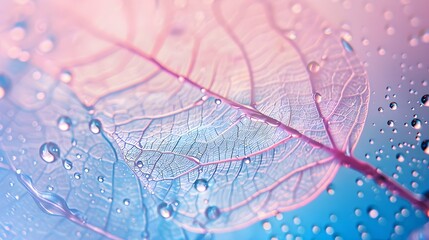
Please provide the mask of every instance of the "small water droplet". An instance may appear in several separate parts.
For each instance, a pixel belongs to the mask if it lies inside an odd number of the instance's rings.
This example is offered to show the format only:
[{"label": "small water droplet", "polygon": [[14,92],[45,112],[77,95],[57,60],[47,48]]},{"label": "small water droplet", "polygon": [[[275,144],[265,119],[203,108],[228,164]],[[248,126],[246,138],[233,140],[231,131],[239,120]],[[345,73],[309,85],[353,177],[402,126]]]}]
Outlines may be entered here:
[{"label": "small water droplet", "polygon": [[218,207],[214,206],[211,206],[207,207],[207,208],[205,212],[206,217],[210,220],[214,220],[218,219],[221,213]]},{"label": "small water droplet", "polygon": [[310,72],[315,73],[319,72],[320,68],[320,67],[319,63],[315,62],[316,61],[311,61],[308,65],[307,67]]},{"label": "small water droplet", "polygon": [[70,161],[66,159],[64,160],[63,161],[63,167],[67,170],[71,170],[73,167],[73,163]]},{"label": "small water droplet", "polygon": [[341,41],[341,43],[344,49],[348,52],[353,52],[353,48],[350,44],[350,43],[346,41],[346,40],[342,38]]},{"label": "small water droplet", "polygon": [[381,107],[379,107],[378,110],[380,112],[384,112],[384,109]]},{"label": "small water droplet", "polygon": [[125,199],[124,198],[123,203],[125,206],[129,206],[130,204],[130,200],[129,199]]},{"label": "small water droplet", "polygon": [[215,103],[216,105],[220,105],[222,102],[222,100],[220,99],[215,99]]},{"label": "small water droplet", "polygon": [[387,124],[389,127],[393,127],[394,125],[394,121],[393,120],[389,120],[388,119]]},{"label": "small water droplet", "polygon": [[60,158],[60,150],[57,144],[56,144],[52,142],[49,142],[42,144],[39,150],[39,154],[42,159],[43,160],[48,163],[51,163],[55,161]]},{"label": "small water droplet", "polygon": [[396,158],[398,161],[399,162],[404,162],[405,158],[403,154],[402,153],[398,153],[396,156]]},{"label": "small water droplet", "polygon": [[59,78],[60,80],[65,83],[70,83],[72,80],[72,74],[71,72],[67,70],[64,70],[60,73]]},{"label": "small water droplet", "polygon": [[204,192],[206,191],[208,187],[208,183],[207,180],[203,179],[197,179],[194,183],[194,188],[199,192]]},{"label": "small water droplet", "polygon": [[81,178],[81,174],[76,172],[75,174],[74,172],[74,178],[78,180]]},{"label": "small water droplet", "polygon": [[97,119],[92,119],[89,123],[89,127],[90,131],[94,134],[96,134],[100,133],[101,129],[101,122]]},{"label": "small water droplet", "polygon": [[143,166],[143,162],[139,160],[139,162],[138,160],[135,164],[138,168],[142,168]]},{"label": "small water droplet", "polygon": [[322,101],[322,97],[320,93],[316,93],[314,97],[315,101],[318,103],[320,103]]},{"label": "small water droplet", "polygon": [[421,120],[417,119],[413,119],[411,122],[411,126],[416,129],[421,129],[422,125],[422,124]]},{"label": "small water droplet", "polygon": [[251,162],[251,161],[250,157],[245,157],[243,160],[245,164],[250,164]]},{"label": "small water droplet", "polygon": [[104,177],[102,176],[98,176],[97,179],[100,183],[103,183],[104,181]]},{"label": "small water droplet", "polygon": [[368,215],[372,218],[374,219],[378,217],[379,216],[379,212],[375,209],[371,207],[369,208],[368,209]]},{"label": "small water droplet", "polygon": [[391,102],[389,105],[390,109],[393,110],[397,110],[398,106],[396,102]]},{"label": "small water droplet", "polygon": [[168,219],[172,217],[173,213],[173,209],[171,205],[166,203],[161,203],[158,207],[158,214],[165,219]]},{"label": "small water droplet", "polygon": [[72,123],[71,119],[67,116],[62,116],[58,118],[57,123],[57,127],[62,131],[68,131],[70,128],[72,124]]},{"label": "small water droplet", "polygon": [[421,101],[424,106],[429,107],[429,94],[424,94],[426,95],[422,96]]},{"label": "small water droplet", "polygon": [[425,140],[421,143],[421,147],[423,151],[427,154],[429,154],[429,140]]}]

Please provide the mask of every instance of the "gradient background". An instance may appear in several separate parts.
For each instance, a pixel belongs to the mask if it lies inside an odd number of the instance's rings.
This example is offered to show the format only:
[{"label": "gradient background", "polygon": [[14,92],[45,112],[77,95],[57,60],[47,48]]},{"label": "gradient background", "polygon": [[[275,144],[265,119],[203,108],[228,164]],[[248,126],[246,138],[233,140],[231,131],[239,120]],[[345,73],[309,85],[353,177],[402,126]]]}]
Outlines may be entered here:
[{"label": "gradient background", "polygon": [[[348,1],[332,0],[308,0],[307,2],[324,18],[343,30],[343,35],[352,45],[354,50],[365,66],[368,73],[371,90],[371,98],[366,125],[354,155],[378,167],[387,174],[394,177],[407,188],[419,194],[429,190],[428,156],[421,149],[420,145],[422,141],[429,138],[429,128],[427,122],[429,115],[429,107],[422,106],[420,99],[425,94],[429,94],[429,24],[429,0],[352,0]],[[406,239],[410,233],[422,227],[428,220],[421,211],[415,209],[399,197],[391,197],[391,194],[353,170],[341,168],[330,187],[315,200],[306,206],[296,210],[288,212],[258,223],[237,232],[202,236],[189,233],[191,239],[348,239]],[[411,128],[410,123],[415,116],[422,121],[422,128],[418,130]],[[374,218],[369,216],[369,209],[376,209],[379,215]],[[394,101],[398,103],[398,109],[394,111],[389,108],[389,104]],[[397,153],[402,153],[406,159],[400,163],[396,158]],[[392,128],[386,122],[390,120],[395,121]],[[384,111],[379,111],[380,106]],[[419,131],[421,136],[417,138]]]}]

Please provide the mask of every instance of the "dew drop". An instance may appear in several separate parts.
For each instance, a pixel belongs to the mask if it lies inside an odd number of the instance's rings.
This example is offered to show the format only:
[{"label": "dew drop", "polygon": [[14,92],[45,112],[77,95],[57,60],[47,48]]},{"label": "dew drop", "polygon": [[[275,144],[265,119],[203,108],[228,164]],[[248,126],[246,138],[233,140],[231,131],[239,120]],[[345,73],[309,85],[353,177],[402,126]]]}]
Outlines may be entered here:
[{"label": "dew drop", "polygon": [[429,107],[429,94],[424,94],[426,95],[422,96],[421,101],[424,106]]},{"label": "dew drop", "polygon": [[405,158],[403,154],[402,153],[398,153],[396,156],[396,158],[398,161],[399,162],[404,162]]},{"label": "dew drop", "polygon": [[42,159],[43,160],[48,163],[51,163],[55,161],[60,158],[60,150],[57,144],[56,144],[52,142],[49,142],[42,144],[39,150],[39,154]]},{"label": "dew drop", "polygon": [[76,172],[75,174],[74,172],[74,178],[78,180],[81,178],[81,174]]},{"label": "dew drop", "polygon": [[387,124],[389,127],[393,127],[394,125],[394,121],[393,120],[389,120],[388,119]]},{"label": "dew drop", "polygon": [[384,109],[381,107],[379,107],[378,110],[380,112],[384,112]]},{"label": "dew drop", "polygon": [[135,164],[138,168],[142,168],[143,166],[143,162],[139,160],[139,162],[138,160]]},{"label": "dew drop", "polygon": [[421,143],[421,147],[423,151],[427,154],[429,154],[429,140],[425,140]]},{"label": "dew drop", "polygon": [[372,218],[374,219],[378,217],[379,216],[379,212],[375,209],[371,207],[369,208],[368,209],[368,215]]},{"label": "dew drop", "polygon": [[318,103],[320,103],[322,101],[322,97],[321,94],[317,93],[316,93],[314,97],[314,100]]},{"label": "dew drop", "polygon": [[70,128],[72,124],[72,123],[71,119],[67,116],[62,116],[58,118],[57,123],[57,127],[62,131],[68,131]]},{"label": "dew drop", "polygon": [[342,37],[341,42],[341,43],[344,49],[348,52],[353,52],[353,49],[349,42],[348,42],[344,39]]},{"label": "dew drop", "polygon": [[125,206],[129,206],[130,204],[130,200],[129,199],[125,199],[124,198],[123,203]]},{"label": "dew drop", "polygon": [[63,161],[63,167],[67,170],[71,170],[73,167],[73,163],[70,161],[66,159],[64,160]]},{"label": "dew drop", "polygon": [[411,122],[411,126],[415,129],[421,129],[422,125],[422,124],[421,120],[417,119],[413,119]]},{"label": "dew drop", "polygon": [[389,105],[390,109],[393,110],[397,110],[398,106],[396,102],[391,102]]},{"label": "dew drop", "polygon": [[206,191],[208,187],[208,183],[207,180],[203,179],[197,179],[194,183],[194,188],[199,192],[204,192]]},{"label": "dew drop", "polygon": [[97,119],[92,119],[89,123],[89,127],[90,131],[94,134],[96,134],[100,133],[101,129],[101,122]]},{"label": "dew drop", "polygon": [[216,105],[220,105],[222,102],[222,100],[220,99],[215,99],[215,103]]},{"label": "dew drop", "polygon": [[316,61],[311,61],[308,65],[307,67],[310,72],[315,73],[319,72],[320,68],[320,67],[319,63],[315,62]]},{"label": "dew drop", "polygon": [[59,76],[59,78],[62,82],[66,83],[70,83],[72,80],[72,73],[70,71],[66,70],[65,70],[61,72]]},{"label": "dew drop", "polygon": [[251,162],[251,161],[250,157],[245,157],[243,160],[245,164],[250,164]]},{"label": "dew drop", "polygon": [[10,78],[3,74],[0,74],[0,100],[4,98],[7,94],[10,89],[11,85],[11,83]]},{"label": "dew drop", "polygon": [[98,176],[97,178],[98,182],[103,183],[104,181],[104,177],[102,176]]},{"label": "dew drop", "polygon": [[207,207],[207,208],[205,212],[206,217],[210,220],[215,220],[219,218],[221,212],[220,211],[218,207],[214,206],[211,206]]},{"label": "dew drop", "polygon": [[170,219],[172,217],[173,213],[173,209],[171,205],[166,203],[161,203],[158,207],[158,214],[165,219]]}]

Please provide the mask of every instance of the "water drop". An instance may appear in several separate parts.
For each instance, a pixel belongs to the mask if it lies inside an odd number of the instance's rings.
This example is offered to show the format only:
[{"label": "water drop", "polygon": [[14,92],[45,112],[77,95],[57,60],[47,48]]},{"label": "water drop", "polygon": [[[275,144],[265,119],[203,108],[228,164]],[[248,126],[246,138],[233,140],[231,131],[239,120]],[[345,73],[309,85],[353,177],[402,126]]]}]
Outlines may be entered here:
[{"label": "water drop", "polygon": [[423,151],[427,154],[429,154],[429,140],[425,140],[421,143],[421,147]]},{"label": "water drop", "polygon": [[57,144],[56,144],[52,142],[49,142],[42,144],[39,150],[39,154],[42,159],[43,160],[48,163],[51,163],[55,161],[60,158],[60,150]]},{"label": "water drop", "polygon": [[57,123],[57,127],[62,131],[68,131],[70,128],[72,124],[72,123],[71,119],[67,116],[62,116],[58,118]]},{"label": "water drop", "polygon": [[129,206],[130,204],[130,199],[125,199],[124,198],[123,203],[125,206]]},{"label": "water drop", "polygon": [[94,134],[96,134],[100,133],[101,129],[101,122],[97,119],[92,119],[89,123],[89,127],[90,131]]},{"label": "water drop", "polygon": [[341,43],[344,49],[348,52],[353,52],[353,49],[349,42],[348,42],[344,39],[342,37],[341,42]]},{"label": "water drop", "polygon": [[422,96],[421,101],[424,106],[429,107],[429,94],[424,94],[426,95]]},{"label": "water drop", "polygon": [[220,105],[222,103],[221,99],[215,99],[215,103],[216,105]]},{"label": "water drop", "polygon": [[370,207],[369,209],[368,207],[368,215],[372,218],[374,219],[378,217],[379,216],[379,212],[375,209]]},{"label": "water drop", "polygon": [[168,219],[172,217],[173,213],[173,209],[171,205],[166,203],[161,203],[158,207],[158,214],[165,219]]},{"label": "water drop", "polygon": [[71,82],[72,78],[72,73],[70,71],[66,70],[65,70],[61,72],[59,76],[59,78],[62,82],[67,83]]},{"label": "water drop", "polygon": [[389,105],[390,109],[393,110],[397,110],[398,106],[396,102],[391,102]]},{"label": "water drop", "polygon": [[322,96],[320,95],[322,94],[316,93],[314,97],[315,101],[318,103],[320,103],[322,100]]},{"label": "water drop", "polygon": [[405,158],[403,154],[402,153],[398,153],[396,156],[396,158],[398,161],[399,162],[404,162]]},{"label": "water drop", "polygon": [[74,172],[74,178],[78,180],[81,178],[81,174],[76,172],[75,174]]},{"label": "water drop", "polygon": [[142,168],[143,166],[143,162],[139,160],[139,162],[138,160],[135,164],[138,168]]},{"label": "water drop", "polygon": [[411,122],[411,126],[416,129],[420,129],[422,127],[422,123],[421,120],[417,119],[413,119]]},{"label": "water drop", "polygon": [[245,157],[243,160],[245,164],[250,164],[251,162],[251,161],[250,157]]},{"label": "water drop", "polygon": [[221,212],[220,211],[218,207],[214,206],[210,206],[206,209],[205,213],[206,217],[210,220],[215,220],[219,218]]},{"label": "water drop", "polygon": [[73,167],[73,163],[70,161],[66,159],[64,160],[63,161],[63,167],[67,170],[71,170]]},{"label": "water drop", "polygon": [[394,121],[393,120],[389,120],[388,119],[387,124],[389,127],[393,127],[394,125]]},{"label": "water drop", "polygon": [[379,107],[378,110],[380,112],[384,112],[384,109],[381,107]]},{"label": "water drop", "polygon": [[311,61],[308,65],[307,67],[310,72],[315,73],[319,72],[320,68],[320,66],[317,62],[313,61]]},{"label": "water drop", "polygon": [[207,180],[203,179],[197,179],[194,183],[194,188],[199,192],[204,192],[206,191],[208,187],[208,183]]},{"label": "water drop", "polygon": [[97,179],[100,183],[103,183],[104,181],[104,177],[102,176],[98,176]]}]

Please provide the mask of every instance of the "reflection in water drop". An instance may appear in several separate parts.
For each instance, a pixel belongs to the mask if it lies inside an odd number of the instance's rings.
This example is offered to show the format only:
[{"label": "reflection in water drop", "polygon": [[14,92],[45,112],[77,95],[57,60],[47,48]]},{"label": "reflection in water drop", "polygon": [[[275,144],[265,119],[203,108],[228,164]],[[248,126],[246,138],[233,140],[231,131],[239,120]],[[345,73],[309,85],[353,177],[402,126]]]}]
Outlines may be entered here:
[{"label": "reflection in water drop", "polygon": [[171,205],[166,203],[161,203],[158,207],[158,214],[165,219],[168,219],[172,217],[173,213],[173,209]]},{"label": "reflection in water drop", "polygon": [[130,199],[125,199],[124,198],[123,203],[125,206],[129,206],[130,204]]},{"label": "reflection in water drop", "polygon": [[429,154],[429,139],[428,140],[424,140],[421,144],[421,147],[423,151],[427,154]]},{"label": "reflection in water drop", "polygon": [[214,206],[210,206],[206,209],[205,213],[206,217],[210,220],[215,220],[219,218],[221,212],[220,211],[218,207]]},{"label": "reflection in water drop", "polygon": [[52,142],[48,142],[43,144],[42,144],[40,148],[39,149],[39,154],[42,159],[43,160],[48,163],[51,163],[55,161],[60,158],[60,150],[57,144],[56,144]]},{"label": "reflection in water drop", "polygon": [[370,217],[375,219],[376,218],[380,215],[379,214],[377,210],[371,207],[369,208],[368,209],[368,214]]},{"label": "reflection in water drop", "polygon": [[72,124],[72,123],[71,119],[67,116],[60,116],[62,117],[58,118],[57,123],[57,127],[62,131],[68,131],[70,128]]},{"label": "reflection in water drop", "polygon": [[202,192],[206,191],[208,187],[208,183],[207,180],[203,179],[197,179],[194,183],[194,187],[198,192]]},{"label": "reflection in water drop", "polygon": [[90,131],[94,134],[96,134],[100,133],[101,129],[101,122],[97,119],[92,119],[89,123],[89,127]]},{"label": "reflection in water drop", "polygon": [[416,129],[421,129],[422,125],[421,120],[417,119],[413,119],[411,122],[411,126]]}]

